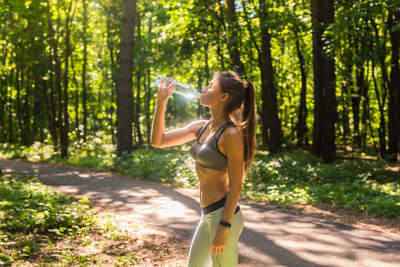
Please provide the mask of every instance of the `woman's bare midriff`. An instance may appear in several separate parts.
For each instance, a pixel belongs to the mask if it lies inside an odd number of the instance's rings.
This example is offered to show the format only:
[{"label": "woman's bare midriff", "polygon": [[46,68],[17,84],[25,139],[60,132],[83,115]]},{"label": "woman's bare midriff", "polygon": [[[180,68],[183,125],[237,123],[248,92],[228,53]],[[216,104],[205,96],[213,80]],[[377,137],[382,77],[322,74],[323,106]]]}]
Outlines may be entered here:
[{"label": "woman's bare midriff", "polygon": [[229,190],[228,183],[228,172],[224,171],[220,171],[207,168],[201,166],[196,163],[195,166],[196,171],[199,178],[200,188],[200,199],[201,207],[205,207],[208,205],[221,199],[228,194]]}]

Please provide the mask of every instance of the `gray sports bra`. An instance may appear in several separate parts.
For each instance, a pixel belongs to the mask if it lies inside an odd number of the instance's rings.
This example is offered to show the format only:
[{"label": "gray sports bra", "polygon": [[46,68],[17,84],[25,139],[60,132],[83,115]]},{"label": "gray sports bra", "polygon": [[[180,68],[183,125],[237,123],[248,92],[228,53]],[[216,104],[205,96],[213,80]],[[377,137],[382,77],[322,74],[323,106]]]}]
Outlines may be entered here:
[{"label": "gray sports bra", "polygon": [[223,171],[227,171],[227,157],[221,153],[217,145],[218,140],[223,131],[228,127],[234,123],[231,121],[229,121],[220,127],[212,137],[206,141],[200,144],[199,140],[201,136],[211,121],[210,120],[204,124],[200,129],[195,142],[191,145],[190,150],[190,154],[193,159],[201,166],[207,168]]}]

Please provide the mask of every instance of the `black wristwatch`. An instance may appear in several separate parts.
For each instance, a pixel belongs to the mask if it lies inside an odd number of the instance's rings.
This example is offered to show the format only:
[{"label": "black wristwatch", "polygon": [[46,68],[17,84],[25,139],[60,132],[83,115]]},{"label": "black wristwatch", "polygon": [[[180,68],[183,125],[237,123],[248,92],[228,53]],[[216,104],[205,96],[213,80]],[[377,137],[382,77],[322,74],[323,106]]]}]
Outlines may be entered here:
[{"label": "black wristwatch", "polygon": [[221,220],[220,223],[222,225],[226,227],[231,228],[231,224],[225,221]]}]

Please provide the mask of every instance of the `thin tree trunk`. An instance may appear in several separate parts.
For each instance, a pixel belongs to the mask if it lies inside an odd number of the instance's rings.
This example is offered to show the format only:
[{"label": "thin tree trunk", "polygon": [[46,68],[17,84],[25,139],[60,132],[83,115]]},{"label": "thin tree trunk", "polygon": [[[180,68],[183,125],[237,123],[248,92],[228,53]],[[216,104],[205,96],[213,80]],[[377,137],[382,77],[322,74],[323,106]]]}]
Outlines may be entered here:
[{"label": "thin tree trunk", "polygon": [[[197,119],[199,120],[201,118],[203,109],[201,105],[200,104],[200,99],[196,99],[197,113]],[[200,69],[197,73],[197,80],[198,88],[201,88],[202,86],[202,77]]]},{"label": "thin tree trunk", "polygon": [[350,130],[349,127],[349,123],[348,108],[347,104],[348,94],[346,94],[348,90],[348,84],[346,83],[342,83],[341,96],[341,103],[338,103],[343,106],[343,110],[341,113],[341,117],[340,121],[342,126],[342,130],[341,135],[342,133],[343,150],[346,151],[347,147],[347,141]]},{"label": "thin tree trunk", "polygon": [[300,48],[299,38],[298,40],[297,32],[295,32],[296,44],[296,50],[299,61],[299,65],[300,69],[302,86],[301,85],[300,102],[298,113],[298,123],[296,127],[297,131],[297,145],[298,147],[302,147],[307,144],[304,143],[304,138],[306,134],[307,130],[306,120],[307,116],[306,98],[307,88],[307,76],[305,68],[305,62],[303,54]]},{"label": "thin tree trunk", "polygon": [[[11,71],[10,69],[10,74],[9,85],[10,91],[8,99],[8,108],[9,106],[8,113],[9,113],[8,116],[9,122],[8,120],[8,125],[9,131],[8,129],[9,136],[8,141],[9,143],[13,143],[14,132],[13,129],[13,116],[12,103],[13,105],[12,98],[12,89],[10,88],[13,88],[13,72],[15,72],[13,68]],[[7,97],[8,95],[8,88],[7,90]]]},{"label": "thin tree trunk", "polygon": [[[135,105],[134,122],[138,139],[138,143],[135,145],[140,146],[144,145],[143,144],[143,140],[141,130],[140,116],[141,112],[140,108],[141,96],[141,83],[142,75],[143,61],[141,60],[142,54],[143,52],[141,47],[136,47],[138,48],[134,50],[138,53],[137,59],[138,57],[137,72],[136,70],[137,79],[136,98]],[[137,19],[137,29],[138,33],[137,38],[137,43],[140,44],[141,42],[141,13],[139,12],[138,11],[135,19]]]},{"label": "thin tree trunk", "polygon": [[[147,71],[147,86],[145,86],[146,90],[146,104],[145,106],[146,124],[147,141],[150,145],[151,133],[150,107],[151,95],[151,78],[150,76],[151,72],[151,68],[152,67],[148,66]],[[151,36],[152,28],[152,20],[153,19],[149,18],[148,35],[149,37]],[[152,44],[151,39],[152,38],[148,38],[148,43],[147,48],[150,54],[152,53]],[[145,83],[146,77],[144,77],[144,85]]]},{"label": "thin tree trunk", "polygon": [[[257,60],[259,68],[262,69],[261,55],[261,51],[259,45],[258,45],[255,37],[254,36],[252,28],[249,20],[249,16],[247,12],[246,5],[246,1],[242,0],[242,5],[244,13],[244,17],[246,21],[246,25],[248,30],[253,44],[256,49],[257,53]],[[261,129],[262,135],[262,142],[261,147],[267,147],[268,141],[269,143],[268,127],[266,123],[266,119],[264,115],[263,114],[263,110],[264,104],[259,104],[259,101],[256,101],[257,110],[257,114],[260,116],[262,124],[261,125],[262,131]],[[262,108],[259,107],[261,106]]]},{"label": "thin tree trunk", "polygon": [[[222,70],[225,70],[224,58],[223,54],[221,50],[221,43],[220,38],[217,38],[217,53],[221,67]],[[218,25],[217,27],[217,29],[218,33],[217,31],[218,37],[220,34],[220,29]]]},{"label": "thin tree trunk", "polygon": [[[367,131],[367,125],[368,111],[369,113],[367,106],[369,105],[368,100],[368,87],[365,82],[364,74],[365,70],[364,71],[365,66],[361,65],[360,67],[356,69],[356,83],[360,93],[359,92],[362,102],[361,124],[361,131],[359,139],[359,143],[361,150],[361,151],[365,152],[366,145]],[[355,113],[354,100],[353,101],[353,114]]]},{"label": "thin tree trunk", "polygon": [[106,29],[107,31],[107,46],[109,50],[110,55],[111,67],[111,98],[110,111],[109,118],[111,130],[112,139],[112,143],[115,144],[116,142],[116,134],[113,119],[113,115],[115,111],[114,108],[114,104],[116,101],[116,94],[118,97],[117,89],[118,91],[119,85],[118,87],[117,70],[116,72],[117,67],[115,62],[114,49],[114,45],[113,41],[111,37],[111,21],[109,17],[107,17]]},{"label": "thin tree trunk", "polygon": [[356,87],[351,87],[352,112],[353,114],[353,131],[354,131],[352,143],[358,148],[362,147],[361,146],[360,129],[359,124],[360,126],[360,115],[359,117],[360,109],[360,96],[361,88],[365,88],[364,81],[364,66],[359,66],[360,70],[358,71],[357,69],[356,79],[359,90],[358,91]]},{"label": "thin tree trunk", "polygon": [[54,68],[58,63],[54,67],[53,61],[58,62],[57,55],[56,50],[57,52],[57,43],[55,37],[53,26],[52,19],[51,20],[52,15],[50,12],[50,6],[47,0],[46,10],[48,25],[48,34],[50,42],[49,56],[48,60],[50,68],[50,82],[49,105],[49,109],[48,115],[50,131],[54,144],[54,148],[57,149],[58,147],[58,140],[59,140],[57,132],[57,110],[55,98],[56,90],[55,92],[54,73],[56,72]]},{"label": "thin tree trunk", "polygon": [[236,71],[244,77],[245,73],[244,66],[240,58],[239,47],[239,40],[238,31],[239,27],[236,14],[235,5],[235,0],[226,0],[227,10],[227,17],[228,27],[228,48],[230,56],[232,63],[232,69]]},{"label": "thin tree trunk", "polygon": [[[20,81],[20,78],[22,82],[23,78],[21,73],[21,78],[20,77],[20,71],[17,65],[16,72],[15,87],[17,92],[16,103],[18,127],[19,127],[19,131],[17,132],[19,136],[19,138],[21,138],[23,129],[22,115],[21,102],[21,92],[19,79]],[[18,141],[18,138],[17,139]]]},{"label": "thin tree trunk", "polygon": [[[83,55],[82,76],[82,95],[83,117],[83,139],[85,143],[87,140],[87,119],[88,115],[87,106],[87,93],[86,82],[87,54],[87,46],[88,42],[87,37],[87,31],[88,23],[87,16],[88,4],[86,0],[84,0],[83,3],[84,12],[83,29],[82,39],[83,43]],[[79,133],[79,126],[78,128],[78,135]],[[78,119],[78,115],[77,113],[77,117]]]},{"label": "thin tree trunk", "polygon": [[[371,23],[374,30],[377,46],[377,54],[379,62],[381,66],[382,76],[382,91],[383,89],[382,101],[379,105],[378,91],[377,84],[375,84],[375,91],[377,95],[379,107],[381,118],[379,131],[380,135],[380,153],[383,158],[387,154],[386,143],[386,125],[384,113],[384,107],[386,104],[386,97],[389,85],[389,78],[385,62],[386,52],[386,42],[379,45],[381,42],[378,29],[376,23],[372,18]],[[375,83],[375,77],[373,72],[373,76]]]},{"label": "thin tree trunk", "polygon": [[[2,142],[6,142],[7,138],[6,133],[6,116],[7,90],[7,82],[4,76],[4,79],[1,79],[0,96],[0,122],[1,136],[1,140]],[[7,56],[7,51],[6,46],[2,46],[2,53],[3,57],[1,62],[5,67],[5,64]]]},{"label": "thin tree trunk", "polygon": [[[373,82],[379,109],[380,115],[380,122],[378,132],[379,132],[380,148],[380,154],[383,158],[386,153],[386,142],[385,137],[386,135],[385,126],[384,107],[385,98],[383,96],[381,101],[377,83],[374,71],[372,73]],[[373,71],[374,69],[375,71],[375,66],[374,62],[372,62],[373,66]]]},{"label": "thin tree trunk", "polygon": [[390,32],[391,48],[391,68],[389,88],[389,118],[388,122],[389,140],[389,145],[388,154],[393,154],[390,160],[394,162],[396,161],[400,161],[400,136],[399,138],[400,130],[400,72],[399,61],[400,39],[400,29],[398,28],[394,32],[394,26],[400,24],[400,12],[398,9],[396,13],[389,11],[388,22]]},{"label": "thin tree trunk", "polygon": [[263,143],[268,145],[268,147],[271,153],[277,153],[281,147],[281,123],[278,116],[277,99],[277,95],[276,88],[274,83],[273,68],[272,64],[270,36],[268,29],[265,23],[268,15],[265,0],[259,0],[260,10],[260,25],[262,38],[261,47],[260,63],[261,77],[262,101],[263,125],[263,132],[265,131],[263,138]]},{"label": "thin tree trunk", "polygon": [[24,97],[25,99],[23,106],[22,114],[23,120],[23,128],[22,143],[27,146],[30,146],[32,143],[31,138],[32,140],[31,123],[30,124],[31,117],[31,113],[30,96],[31,88],[32,88],[29,77],[28,72],[27,71],[26,76],[27,76],[25,90],[26,92]]},{"label": "thin tree trunk", "polygon": [[[205,59],[205,64],[204,66],[205,74],[206,85],[207,87],[210,82],[210,71],[208,54],[209,44],[209,38],[207,35],[207,40],[205,44],[205,49],[204,53]],[[200,104],[200,99],[197,99],[198,103],[198,108],[201,109],[201,115],[203,119],[206,115],[209,116],[210,116],[209,109],[201,105]],[[199,88],[202,88],[201,83],[201,81],[199,81]],[[223,61],[223,58],[222,59]]]},{"label": "thin tree trunk", "polygon": [[[59,148],[61,152],[62,149],[63,144],[64,146],[64,135],[62,130],[63,128],[63,104],[64,106],[61,79],[62,73],[61,68],[61,63],[60,59],[58,55],[58,41],[57,43],[54,52],[55,57],[54,58],[55,62],[56,88],[56,92],[58,94],[54,97],[58,100],[58,104],[57,123],[56,121],[58,133],[60,139],[59,144]],[[57,22],[57,26],[61,25],[60,24],[60,12],[58,4],[58,0],[57,2],[57,15],[58,13]]]},{"label": "thin tree trunk", "polygon": [[65,46],[66,50],[65,51],[65,61],[64,66],[65,68],[64,72],[63,89],[64,89],[63,94],[63,120],[61,123],[61,132],[60,136],[62,137],[60,141],[61,149],[61,158],[68,158],[68,140],[69,124],[68,103],[69,99],[68,98],[68,84],[69,80],[68,76],[69,70],[69,58],[71,53],[70,34],[71,33],[70,28],[70,23],[72,19],[71,15],[72,5],[72,0],[69,4],[68,9],[66,16],[66,27]]},{"label": "thin tree trunk", "polygon": [[76,132],[77,137],[78,141],[80,138],[79,119],[79,85],[76,77],[76,73],[74,63],[73,57],[71,54],[70,60],[71,64],[72,76],[73,81],[75,85],[76,90],[75,91],[75,104],[74,102],[75,108],[75,126],[74,128]]},{"label": "thin tree trunk", "polygon": [[[1,142],[6,142],[6,127],[5,123],[6,115],[6,108],[7,92],[6,81],[2,79],[0,81],[0,120],[1,138]],[[5,64],[2,61],[3,65]],[[4,54],[4,49],[3,52]]]},{"label": "thin tree trunk", "polygon": [[[371,123],[370,110],[370,104],[368,92],[368,86],[365,86],[364,89],[361,93],[363,101],[362,125],[362,151],[364,152],[366,151],[367,135],[368,127],[370,131],[371,138],[373,141],[373,143],[376,154],[379,154],[379,150],[376,143],[373,130]],[[374,67],[371,60],[371,74],[374,68]],[[368,80],[363,84],[369,84]]]},{"label": "thin tree trunk", "polygon": [[141,90],[141,81],[142,77],[141,72],[141,66],[139,66],[137,70],[137,88],[136,92],[135,109],[135,115],[134,122],[138,139],[138,143],[137,144],[138,146],[142,146],[143,144],[143,139],[141,131],[140,122],[140,112],[141,114],[140,108],[141,96],[140,98]]}]

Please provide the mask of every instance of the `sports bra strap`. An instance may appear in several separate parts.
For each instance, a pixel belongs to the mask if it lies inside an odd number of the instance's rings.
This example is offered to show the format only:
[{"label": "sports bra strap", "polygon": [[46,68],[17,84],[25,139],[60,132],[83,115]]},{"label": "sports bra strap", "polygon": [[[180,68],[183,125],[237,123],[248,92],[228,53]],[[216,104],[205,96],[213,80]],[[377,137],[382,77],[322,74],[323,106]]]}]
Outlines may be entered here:
[{"label": "sports bra strap", "polygon": [[211,121],[210,120],[208,121],[204,124],[203,125],[200,129],[197,135],[197,139],[199,139],[199,138],[203,133],[207,127],[208,125]]},{"label": "sports bra strap", "polygon": [[233,124],[233,123],[232,121],[228,121],[226,124],[221,127],[220,128],[215,135],[217,138],[218,139],[219,137],[226,128]]},{"label": "sports bra strap", "polygon": [[[224,125],[220,127],[214,135],[213,138],[217,138],[218,139],[219,137],[226,128],[233,124],[233,122],[232,121],[228,121],[228,122],[224,124]],[[197,136],[197,139],[199,139],[199,138],[203,133],[208,126],[211,121],[210,119],[208,122],[207,122],[201,127]]]}]

